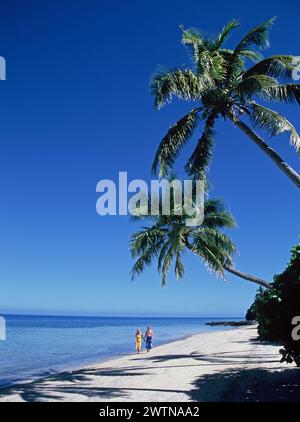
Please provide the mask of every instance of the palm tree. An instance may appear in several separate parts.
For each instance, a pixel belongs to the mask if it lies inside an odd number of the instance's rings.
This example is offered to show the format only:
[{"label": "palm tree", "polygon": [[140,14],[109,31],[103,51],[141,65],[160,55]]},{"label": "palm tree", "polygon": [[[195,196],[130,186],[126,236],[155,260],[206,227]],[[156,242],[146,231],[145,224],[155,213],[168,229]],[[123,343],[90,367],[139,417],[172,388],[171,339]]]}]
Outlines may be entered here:
[{"label": "palm tree", "polygon": [[227,271],[239,277],[257,284],[267,289],[271,289],[271,285],[266,281],[251,275],[243,273],[233,266],[233,256],[236,251],[236,247],[230,237],[222,232],[223,229],[233,228],[236,225],[233,217],[224,207],[220,200],[207,200],[204,204],[204,219],[201,226],[190,226],[187,221],[192,217],[185,214],[177,215],[171,212],[170,215],[146,216],[135,217],[137,220],[148,219],[152,224],[148,227],[144,227],[142,230],[132,234],[130,244],[130,248],[133,258],[137,258],[132,270],[132,278],[140,274],[144,271],[145,267],[150,265],[155,258],[157,261],[157,267],[162,276],[162,285],[165,285],[167,274],[173,263],[177,279],[181,279],[184,274],[184,268],[182,260],[182,256],[185,250],[190,251],[201,259],[208,269],[216,275],[225,278],[224,272]]},{"label": "palm tree", "polygon": [[[182,42],[192,52],[193,68],[177,68],[169,70],[159,70],[151,78],[150,87],[155,99],[155,107],[159,109],[172,100],[174,96],[180,99],[196,102],[196,106],[172,126],[162,140],[157,150],[153,165],[153,170],[155,174],[159,165],[159,176],[168,174],[182,148],[192,136],[197,126],[202,122],[204,126],[202,134],[193,152],[186,165],[186,170],[189,175],[203,178],[210,162],[214,141],[213,127],[219,117],[230,121],[247,135],[262,151],[266,153],[281,170],[300,188],[300,175],[292,168],[248,125],[240,118],[241,114],[249,118],[253,128],[265,130],[271,137],[286,131],[290,133],[290,143],[300,152],[300,138],[294,126],[284,117],[275,111],[258,103],[255,99],[260,99],[271,102],[296,103],[300,104],[300,84],[291,83],[297,62],[296,57],[289,55],[275,55],[265,58],[256,49],[269,46],[268,31],[275,18],[253,28],[243,37],[234,50],[222,48],[232,30],[240,25],[234,19],[226,25],[216,39],[203,37],[197,29],[182,29]],[[254,62],[252,66],[246,69],[246,60]]]}]

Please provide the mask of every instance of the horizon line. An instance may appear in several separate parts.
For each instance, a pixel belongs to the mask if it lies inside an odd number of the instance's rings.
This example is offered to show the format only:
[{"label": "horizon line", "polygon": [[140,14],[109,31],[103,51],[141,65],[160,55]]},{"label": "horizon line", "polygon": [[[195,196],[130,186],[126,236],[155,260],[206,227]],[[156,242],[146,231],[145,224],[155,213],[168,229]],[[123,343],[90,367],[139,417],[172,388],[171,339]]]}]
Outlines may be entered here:
[{"label": "horizon line", "polygon": [[241,315],[237,316],[238,315],[231,315],[229,316],[225,315],[221,316],[205,315],[196,315],[190,314],[184,315],[168,314],[162,315],[164,314],[155,314],[151,315],[147,314],[143,315],[135,315],[129,314],[127,315],[123,314],[115,315],[109,314],[105,315],[105,314],[101,315],[91,314],[92,315],[84,314],[59,314],[37,313],[32,313],[16,312],[18,313],[10,312],[0,313],[1,316],[21,316],[44,317],[53,317],[88,318],[241,318],[245,319],[245,317]]}]

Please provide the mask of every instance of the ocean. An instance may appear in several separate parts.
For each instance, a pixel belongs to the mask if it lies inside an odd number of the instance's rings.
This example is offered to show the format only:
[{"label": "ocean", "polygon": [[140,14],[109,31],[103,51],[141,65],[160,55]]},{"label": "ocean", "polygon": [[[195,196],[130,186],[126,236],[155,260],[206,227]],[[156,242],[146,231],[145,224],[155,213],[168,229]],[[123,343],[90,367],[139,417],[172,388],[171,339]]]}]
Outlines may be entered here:
[{"label": "ocean", "polygon": [[149,324],[154,329],[154,346],[169,342],[189,335],[201,332],[225,330],[231,328],[223,327],[211,327],[204,324],[209,321],[218,321],[239,320],[244,318],[185,318],[99,317],[44,316],[6,315],[6,341],[0,341],[0,387],[45,376],[62,371],[76,369],[83,366],[130,353],[135,353],[134,344],[134,336],[137,328],[141,328],[143,332]]}]

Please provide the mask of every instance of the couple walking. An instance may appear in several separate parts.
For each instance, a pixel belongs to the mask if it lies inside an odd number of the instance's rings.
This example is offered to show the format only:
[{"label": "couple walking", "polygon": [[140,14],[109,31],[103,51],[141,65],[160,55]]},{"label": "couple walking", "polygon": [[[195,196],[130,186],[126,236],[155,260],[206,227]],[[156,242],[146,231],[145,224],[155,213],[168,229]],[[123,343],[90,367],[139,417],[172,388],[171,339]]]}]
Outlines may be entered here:
[{"label": "couple walking", "polygon": [[141,352],[142,348],[142,340],[146,341],[145,342],[145,346],[148,353],[152,348],[153,331],[151,327],[148,326],[144,336],[143,337],[142,333],[140,329],[137,329],[135,337],[136,351],[137,349],[138,354]]}]

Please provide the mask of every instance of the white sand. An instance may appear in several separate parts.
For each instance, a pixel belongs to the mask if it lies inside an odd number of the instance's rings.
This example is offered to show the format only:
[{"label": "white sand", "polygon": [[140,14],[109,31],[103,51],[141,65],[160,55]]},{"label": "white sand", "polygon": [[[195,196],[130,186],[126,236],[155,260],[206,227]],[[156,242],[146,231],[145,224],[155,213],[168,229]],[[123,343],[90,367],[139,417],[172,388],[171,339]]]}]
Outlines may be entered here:
[{"label": "white sand", "polygon": [[256,327],[249,326],[241,328],[216,332],[202,333],[155,348],[149,353],[136,354],[94,365],[76,371],[63,373],[41,380],[0,391],[0,401],[158,401],[162,402],[167,401],[300,401],[300,369],[279,362],[278,346],[260,344],[256,339]]}]

